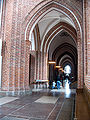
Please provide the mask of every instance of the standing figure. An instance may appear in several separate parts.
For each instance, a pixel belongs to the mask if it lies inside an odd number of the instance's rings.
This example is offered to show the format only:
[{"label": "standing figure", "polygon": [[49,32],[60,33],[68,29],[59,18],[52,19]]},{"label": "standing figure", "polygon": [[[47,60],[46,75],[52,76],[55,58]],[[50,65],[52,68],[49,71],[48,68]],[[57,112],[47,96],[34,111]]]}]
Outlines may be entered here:
[{"label": "standing figure", "polygon": [[60,76],[58,74],[57,81],[57,89],[60,89]]}]

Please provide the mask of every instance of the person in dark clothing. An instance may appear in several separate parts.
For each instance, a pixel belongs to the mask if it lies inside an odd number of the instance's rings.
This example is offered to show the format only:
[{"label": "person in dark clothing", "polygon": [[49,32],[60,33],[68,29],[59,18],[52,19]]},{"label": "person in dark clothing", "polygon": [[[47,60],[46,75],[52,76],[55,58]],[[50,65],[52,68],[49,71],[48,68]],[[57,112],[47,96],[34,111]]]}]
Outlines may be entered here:
[{"label": "person in dark clothing", "polygon": [[62,84],[63,87],[63,81],[64,79],[62,75],[60,76],[60,80]]},{"label": "person in dark clothing", "polygon": [[57,89],[60,89],[60,76],[58,74],[57,79]]},{"label": "person in dark clothing", "polygon": [[57,81],[60,81],[60,76],[58,74],[57,79]]}]

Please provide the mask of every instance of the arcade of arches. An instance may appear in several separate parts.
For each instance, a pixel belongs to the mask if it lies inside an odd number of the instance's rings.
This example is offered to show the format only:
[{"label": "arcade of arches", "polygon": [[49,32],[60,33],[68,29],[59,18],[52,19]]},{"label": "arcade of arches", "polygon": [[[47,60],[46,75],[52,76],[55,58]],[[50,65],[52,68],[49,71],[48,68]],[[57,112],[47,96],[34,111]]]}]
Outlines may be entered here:
[{"label": "arcade of arches", "polygon": [[56,71],[58,71],[54,69],[54,64],[49,65],[47,61],[55,61],[57,66],[61,66],[64,70],[65,65],[69,65],[71,68],[72,75],[74,79],[73,81],[77,81],[77,89],[85,91],[86,98],[90,103],[90,0],[1,0],[0,9],[1,15],[0,20],[0,43],[2,43],[2,48],[0,56],[2,58],[0,87],[1,91],[4,91],[9,94],[17,94],[21,91],[25,91],[27,92],[31,89],[30,86],[37,80],[48,80],[51,84],[55,78],[56,80]]}]

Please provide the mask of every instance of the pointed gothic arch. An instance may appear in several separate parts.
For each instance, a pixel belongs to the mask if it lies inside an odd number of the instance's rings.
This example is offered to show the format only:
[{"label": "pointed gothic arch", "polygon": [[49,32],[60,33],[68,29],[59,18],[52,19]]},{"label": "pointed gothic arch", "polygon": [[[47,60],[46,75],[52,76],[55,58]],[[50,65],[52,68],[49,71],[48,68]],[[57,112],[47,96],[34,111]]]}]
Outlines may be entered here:
[{"label": "pointed gothic arch", "polygon": [[68,3],[66,7],[64,3],[62,5],[62,1],[60,4],[58,1],[54,0],[52,2],[52,0],[48,2],[48,1],[43,2],[36,6],[35,6],[36,8],[31,11],[30,12],[26,18],[24,22],[23,20],[23,29],[22,33],[24,34],[24,38],[27,40],[29,40],[29,38],[33,29],[40,19],[50,11],[48,10],[52,11],[50,10],[56,9],[60,12],[61,12],[70,18],[73,22],[75,26],[77,34],[77,42],[78,58],[78,88],[82,88],[83,86],[83,65],[82,60],[83,62],[82,42],[82,19],[80,13],[77,13],[77,12],[73,10],[72,6],[68,6],[70,5]]}]

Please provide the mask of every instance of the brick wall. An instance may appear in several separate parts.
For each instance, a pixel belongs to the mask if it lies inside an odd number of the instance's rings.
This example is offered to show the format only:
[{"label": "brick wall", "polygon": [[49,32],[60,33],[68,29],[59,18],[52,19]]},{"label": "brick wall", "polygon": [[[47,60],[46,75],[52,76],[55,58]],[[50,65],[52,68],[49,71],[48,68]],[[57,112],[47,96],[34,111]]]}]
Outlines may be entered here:
[{"label": "brick wall", "polygon": [[84,62],[85,69],[84,78],[85,76],[84,81],[85,85],[90,91],[90,0],[84,0],[84,50],[85,60],[84,58],[85,64]]}]

